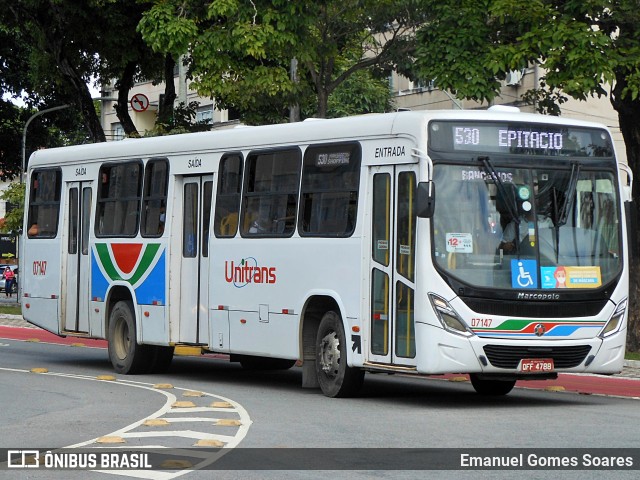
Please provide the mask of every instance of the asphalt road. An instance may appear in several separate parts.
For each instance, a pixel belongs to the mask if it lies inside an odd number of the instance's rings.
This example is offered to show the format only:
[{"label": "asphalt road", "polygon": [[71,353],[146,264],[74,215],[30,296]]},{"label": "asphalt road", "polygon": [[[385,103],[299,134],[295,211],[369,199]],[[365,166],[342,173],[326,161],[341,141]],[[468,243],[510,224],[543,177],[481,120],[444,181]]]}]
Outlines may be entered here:
[{"label": "asphalt road", "polygon": [[[226,458],[234,468],[260,467],[260,463],[284,470],[194,471],[190,468],[127,472],[139,478],[296,478],[514,478],[558,478],[557,470],[502,471],[469,469],[409,471],[417,454],[431,454],[408,449],[435,449],[436,459],[464,449],[491,448],[494,455],[513,449],[531,455],[546,447],[566,455],[612,448],[621,455],[636,446],[640,412],[637,399],[518,387],[507,397],[491,398],[477,396],[468,382],[368,374],[361,397],[350,399],[328,399],[316,391],[300,389],[301,373],[297,368],[282,372],[249,372],[221,358],[178,357],[167,375],[114,376],[104,347],[61,345],[0,337],[0,425],[0,449],[16,448],[105,447],[96,441],[105,437],[121,437],[123,450],[151,445],[185,450],[193,456],[198,440],[220,440],[232,453]],[[35,470],[0,471],[1,478],[99,478],[105,473],[66,470],[55,471]],[[562,472],[563,478],[637,478],[636,471],[587,470]],[[298,467],[306,461],[309,469],[286,470],[291,462]],[[166,420],[162,425],[146,425],[147,420]],[[336,470],[320,470],[315,462],[332,467]],[[33,368],[47,368],[47,373],[32,373]],[[193,406],[173,406],[178,402],[193,402]],[[370,470],[379,464],[385,470]],[[392,463],[400,458],[405,464]],[[99,380],[104,375],[114,379]]]}]

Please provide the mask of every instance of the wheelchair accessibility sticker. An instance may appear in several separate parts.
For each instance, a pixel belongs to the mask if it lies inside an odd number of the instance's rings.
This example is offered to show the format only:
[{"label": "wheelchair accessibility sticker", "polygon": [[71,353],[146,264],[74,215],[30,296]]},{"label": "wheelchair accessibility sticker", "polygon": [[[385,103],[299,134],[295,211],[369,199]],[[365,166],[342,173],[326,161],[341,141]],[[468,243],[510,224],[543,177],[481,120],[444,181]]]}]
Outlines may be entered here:
[{"label": "wheelchair accessibility sticker", "polygon": [[538,283],[537,272],[537,262],[534,260],[521,260],[513,259],[511,262],[511,266],[512,288],[537,288]]}]

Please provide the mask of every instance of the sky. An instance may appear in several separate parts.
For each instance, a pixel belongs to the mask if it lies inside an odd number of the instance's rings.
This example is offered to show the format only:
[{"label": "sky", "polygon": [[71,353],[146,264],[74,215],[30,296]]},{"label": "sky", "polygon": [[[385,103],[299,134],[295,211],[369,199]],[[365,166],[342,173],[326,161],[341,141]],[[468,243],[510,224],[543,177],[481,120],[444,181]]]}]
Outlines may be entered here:
[{"label": "sky", "polygon": [[[4,101],[8,100],[12,101],[16,106],[24,107],[26,103],[19,98],[12,98],[10,94],[5,93],[2,97]],[[91,93],[92,98],[96,98],[100,96],[100,92],[98,87],[94,86],[94,79],[87,84]]]}]

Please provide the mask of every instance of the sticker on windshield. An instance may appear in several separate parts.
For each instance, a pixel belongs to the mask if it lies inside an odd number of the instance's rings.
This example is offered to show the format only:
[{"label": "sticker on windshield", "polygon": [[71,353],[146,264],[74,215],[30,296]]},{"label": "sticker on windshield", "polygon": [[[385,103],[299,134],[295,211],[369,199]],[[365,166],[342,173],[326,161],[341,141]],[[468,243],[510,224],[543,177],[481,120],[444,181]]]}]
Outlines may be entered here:
[{"label": "sticker on windshield", "polygon": [[537,288],[537,262],[534,260],[511,259],[511,266],[512,288]]},{"label": "sticker on windshield", "polygon": [[446,252],[463,253],[472,253],[473,249],[473,244],[472,237],[471,233],[446,233]]},{"label": "sticker on windshield", "polygon": [[602,286],[600,266],[553,266],[551,267],[541,267],[541,284],[542,288],[596,288]]}]

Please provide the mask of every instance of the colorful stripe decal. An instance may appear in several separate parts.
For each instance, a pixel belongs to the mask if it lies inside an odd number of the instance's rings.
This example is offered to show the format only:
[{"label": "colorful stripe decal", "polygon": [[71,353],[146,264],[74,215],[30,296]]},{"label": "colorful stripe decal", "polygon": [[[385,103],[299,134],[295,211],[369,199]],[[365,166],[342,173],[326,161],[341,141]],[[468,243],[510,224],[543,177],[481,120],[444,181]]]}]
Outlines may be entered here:
[{"label": "colorful stripe decal", "polygon": [[559,320],[545,321],[526,319],[510,319],[493,328],[481,328],[479,327],[471,329],[480,337],[537,337],[536,332],[536,328],[541,324],[544,328],[544,337],[568,337],[572,335],[580,329],[595,329],[600,330],[604,326],[606,322],[601,320],[573,321],[561,321]]},{"label": "colorful stripe decal", "polygon": [[165,251],[160,243],[141,244],[118,244],[96,243],[92,250],[92,277],[91,294],[92,298],[104,301],[109,286],[114,282],[125,282],[131,285],[137,293],[137,304],[166,304],[166,270]]}]

